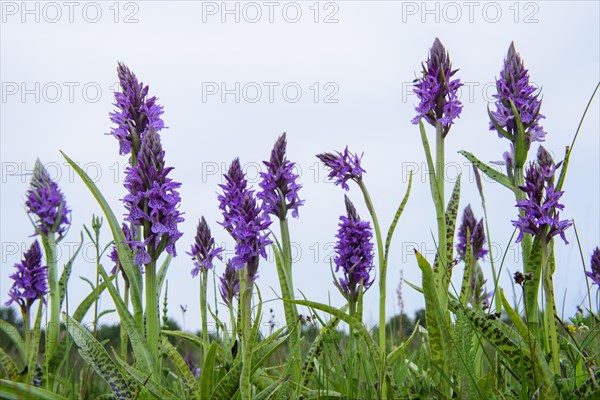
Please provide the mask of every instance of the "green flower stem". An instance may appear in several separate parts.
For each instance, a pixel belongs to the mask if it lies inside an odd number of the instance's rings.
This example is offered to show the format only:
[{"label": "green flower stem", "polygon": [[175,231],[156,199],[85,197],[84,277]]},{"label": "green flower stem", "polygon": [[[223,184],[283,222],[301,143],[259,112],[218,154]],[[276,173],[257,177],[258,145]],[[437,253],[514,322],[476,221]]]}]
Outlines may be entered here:
[{"label": "green flower stem", "polygon": [[207,270],[202,267],[199,275],[200,281],[200,306],[202,325],[203,356],[202,363],[203,363],[210,346],[209,345],[209,339],[207,323],[207,304],[206,300],[207,284]]},{"label": "green flower stem", "polygon": [[[290,238],[288,222],[287,218],[280,218],[280,227],[282,239],[283,261],[283,268],[285,272],[284,280],[287,285],[288,294],[292,301],[294,298],[294,293],[292,269],[291,238]],[[287,326],[291,329],[299,325],[297,318],[298,312],[296,304],[285,302],[283,307],[287,309],[285,313]],[[290,354],[294,361],[300,360],[299,348],[298,344],[301,332],[301,328],[297,328],[290,336],[289,341]],[[300,380],[302,373],[301,368],[298,362],[292,362],[292,374],[295,380]],[[280,203],[285,204],[285,200]]]},{"label": "green flower stem", "polygon": [[554,296],[552,277],[553,273],[552,269],[549,263],[549,244],[545,237],[542,241],[542,277],[545,296],[545,306],[544,311],[546,323],[547,334],[549,342],[551,366],[555,374],[560,374],[560,358],[558,338],[558,329],[555,318],[556,308]]},{"label": "green flower stem", "polygon": [[[159,365],[158,360],[159,350],[158,352],[159,342],[159,318],[158,303],[156,279],[156,259],[151,255],[151,260],[145,267],[146,300],[146,308],[145,312],[146,318],[146,327],[147,343],[150,354],[154,361],[155,365]],[[158,373],[155,378],[159,379]]]},{"label": "green flower stem", "polygon": [[[100,283],[100,274],[99,270],[100,266],[100,259],[99,238],[97,234],[95,243],[94,241],[95,246],[96,256],[96,279],[95,288],[98,288]],[[94,315],[93,334],[95,338],[97,334],[98,314],[98,298],[96,298],[94,302]],[[118,273],[118,271],[115,272]]]},{"label": "green flower stem", "polygon": [[229,306],[228,306],[230,318],[230,322],[231,326],[230,327],[231,337],[231,341],[233,344],[236,340],[236,316],[235,318],[234,313],[233,306],[231,305]]},{"label": "green flower stem", "polygon": [[[496,272],[492,250],[492,246],[488,246],[488,250],[491,267],[493,276],[494,288],[494,292],[493,296],[495,304],[495,313],[502,313],[502,301],[499,295],[498,296],[499,290],[498,276]],[[487,211],[485,200],[482,192],[482,206],[484,214],[486,235],[489,243],[491,243],[490,228],[489,230]]]},{"label": "green flower stem", "polygon": [[[125,327],[121,323],[119,327],[120,331],[121,351],[121,358],[126,361],[128,357],[128,335]],[[123,301],[126,309],[128,309],[129,301],[129,285],[127,280],[124,280]],[[119,272],[117,270],[117,275]]]},{"label": "green flower stem", "polygon": [[[522,256],[523,260],[523,269],[525,273],[533,272],[534,280],[527,283],[524,287],[524,296],[529,300],[525,302],[525,309],[530,329],[534,332],[534,337],[538,337],[539,331],[539,309],[537,297],[530,292],[536,293],[539,286],[539,278],[535,272],[537,265],[530,265],[529,260],[532,249],[532,237],[529,233],[524,233],[521,243]],[[518,186],[524,186],[524,173],[523,166],[515,165],[514,179],[515,197],[517,201],[521,201],[525,199],[525,193]],[[519,209],[520,215],[524,216],[524,211]]]},{"label": "green flower stem", "polygon": [[46,256],[46,261],[48,268],[48,281],[50,293],[50,320],[47,328],[46,339],[47,348],[46,357],[47,360],[51,359],[56,347],[58,341],[60,326],[60,296],[58,284],[57,259],[56,254],[56,240],[53,232],[51,232],[46,236],[42,236],[42,240]]},{"label": "green flower stem", "polygon": [[[251,280],[248,274],[248,268],[247,264],[241,272],[240,281],[240,305],[241,311],[242,355],[242,365],[247,367],[250,362],[251,364],[252,354],[248,349],[250,345],[251,327],[251,311],[252,291],[253,289]],[[250,400],[250,382],[246,382],[240,381],[240,391],[243,400]],[[242,379],[244,374],[242,374],[241,379]]]},{"label": "green flower stem", "polygon": [[358,184],[363,194],[366,205],[370,213],[373,222],[377,243],[379,266],[379,287],[380,291],[379,314],[379,347],[380,357],[382,361],[379,370],[379,374],[381,393],[382,398],[386,398],[387,394],[385,376],[385,327],[386,315],[385,311],[386,303],[386,280],[387,268],[384,257],[384,250],[381,232],[377,216],[371,199],[367,189],[363,181],[358,179]]},{"label": "green flower stem", "polygon": [[[291,242],[290,238],[288,222],[286,218],[280,220],[280,225],[282,240],[283,262],[286,273],[285,279],[287,284],[289,295],[292,301],[294,298],[294,292],[292,270]],[[296,304],[287,303],[291,309],[291,313],[286,313],[286,317],[292,318],[294,319],[286,321],[286,322],[290,328],[296,323],[296,317],[298,314]],[[296,343],[300,333],[298,329],[298,334],[290,336],[291,345]]]},{"label": "green flower stem", "polygon": [[[30,314],[30,308],[28,307],[23,309],[22,310],[23,326],[24,330],[25,342],[25,356],[24,358],[26,361],[29,360],[29,355],[31,351],[30,347],[31,337]],[[41,307],[41,304],[38,306]]]},{"label": "green flower stem", "polygon": [[[354,324],[350,322],[349,327],[349,343],[350,355],[348,361],[348,382],[347,394],[350,395],[355,392],[354,387],[354,382],[355,378],[354,373],[357,369],[355,366],[358,359],[357,349],[355,337],[355,333]],[[357,302],[352,300],[349,303],[349,314],[351,318],[357,318]]]},{"label": "green flower stem", "polygon": [[438,277],[440,304],[443,310],[447,310],[447,304],[446,293],[449,282],[449,276],[447,272],[447,232],[445,212],[445,198],[444,194],[445,174],[445,156],[444,141],[442,125],[440,122],[436,122],[436,164],[435,164],[437,183],[437,190],[440,201],[440,205],[436,208],[438,227]]}]

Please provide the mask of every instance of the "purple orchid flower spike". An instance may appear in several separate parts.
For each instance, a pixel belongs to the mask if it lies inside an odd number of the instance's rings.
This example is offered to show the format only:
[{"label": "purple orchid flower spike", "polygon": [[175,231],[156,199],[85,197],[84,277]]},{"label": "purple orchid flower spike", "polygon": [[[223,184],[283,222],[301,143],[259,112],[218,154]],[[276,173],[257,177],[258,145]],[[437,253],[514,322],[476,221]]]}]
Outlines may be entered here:
[{"label": "purple orchid flower spike", "polygon": [[301,187],[297,182],[299,176],[294,173],[295,164],[286,159],[286,135],[284,132],[276,142],[271,154],[270,161],[263,162],[267,168],[267,172],[261,172],[261,176],[262,180],[259,184],[262,190],[257,196],[262,202],[266,213],[274,215],[282,220],[286,218],[287,211],[291,209],[293,218],[298,218],[298,208],[304,204],[304,201],[299,198],[298,192]]},{"label": "purple orchid flower spike", "polygon": [[264,209],[258,204],[253,190],[247,188],[247,182],[237,157],[232,163],[228,171],[224,176],[226,180],[225,184],[220,185],[224,193],[218,196],[221,211],[224,219],[222,224],[236,241],[235,256],[231,261],[234,268],[241,269],[247,264],[249,277],[254,280],[257,276],[259,257],[267,258],[266,246],[272,243],[268,238],[269,234],[268,228],[272,222],[265,215]]},{"label": "purple orchid flower spike", "polygon": [[[457,251],[460,257],[464,260],[466,256],[465,251],[466,253],[467,244],[469,244],[473,255],[476,261],[488,253],[488,250],[483,247],[486,242],[485,232],[484,230],[483,219],[477,221],[469,204],[464,210],[462,222],[458,232],[458,238]],[[467,232],[469,232],[469,238],[467,238]]]},{"label": "purple orchid flower spike", "polygon": [[592,282],[600,287],[600,250],[597,246],[591,255],[590,271],[586,272],[586,274],[592,281]]},{"label": "purple orchid flower spike", "polygon": [[110,114],[110,120],[117,125],[111,129],[111,134],[119,140],[120,154],[124,155],[133,152],[135,155],[139,151],[141,142],[147,132],[151,128],[158,132],[164,128],[164,123],[161,117],[164,108],[156,103],[156,97],[148,97],[149,88],[138,81],[137,77],[123,63],[119,63],[117,71],[122,92],[115,92],[115,105],[118,109]]},{"label": "purple orchid flower spike", "polygon": [[[490,130],[497,130],[496,126],[504,129],[513,143],[516,143],[517,127],[515,117],[511,105],[512,100],[525,130],[527,150],[533,142],[543,142],[545,138],[545,132],[539,123],[544,116],[540,114],[541,103],[537,89],[531,83],[528,71],[525,67],[520,55],[515,48],[514,43],[511,43],[499,78],[496,82],[497,93],[493,96],[496,100],[496,111],[491,112],[492,120],[490,124]],[[502,133],[498,132],[499,137],[504,137]]]},{"label": "purple orchid flower spike", "polygon": [[350,153],[347,146],[343,152],[327,153],[318,154],[316,157],[324,163],[326,167],[330,169],[328,176],[329,179],[334,180],[336,185],[340,185],[344,190],[348,191],[350,187],[346,184],[350,180],[357,182],[362,181],[362,176],[366,171],[362,168],[361,163],[362,154],[360,157],[355,153],[355,154]]},{"label": "purple orchid flower spike", "polygon": [[192,276],[196,277],[201,270],[207,271],[214,267],[213,262],[214,258],[222,259],[221,252],[222,254],[223,249],[219,247],[216,247],[214,238],[213,238],[209,227],[204,217],[202,217],[198,225],[194,243],[191,247],[191,251],[186,254],[192,256],[194,263],[194,267],[191,272]]},{"label": "purple orchid flower spike", "polygon": [[25,204],[29,214],[34,216],[34,222],[37,232],[45,236],[57,233],[61,238],[70,225],[70,210],[67,206],[64,196],[57,184],[53,181],[45,168],[38,158],[35,164],[29,190],[27,191]]},{"label": "purple orchid flower spike", "polygon": [[22,262],[15,264],[16,272],[9,277],[13,280],[13,285],[8,293],[9,299],[4,305],[9,306],[15,301],[25,313],[37,299],[42,299],[45,303],[44,296],[48,293],[47,278],[47,267],[42,265],[42,256],[40,246],[37,239],[24,254]]},{"label": "purple orchid flower spike", "polygon": [[443,133],[443,137],[445,137],[453,124],[456,118],[459,118],[462,108],[462,104],[458,99],[458,90],[463,85],[459,79],[452,79],[458,70],[453,70],[448,53],[438,38],[436,38],[430,51],[429,57],[427,61],[423,66],[423,74],[415,85],[414,92],[420,100],[420,104],[416,107],[417,115],[412,121],[413,124],[418,124],[421,119],[424,119],[430,124],[435,127],[438,122],[442,124]]},{"label": "purple orchid flower spike", "polygon": [[519,229],[519,235],[516,242],[521,242],[524,232],[537,236],[546,241],[558,234],[568,244],[564,232],[572,225],[572,221],[560,219],[559,211],[565,208],[559,201],[564,192],[555,190],[554,181],[555,168],[561,163],[555,165],[549,154],[544,148],[540,147],[537,161],[530,164],[526,171],[525,185],[518,188],[528,195],[524,200],[518,201],[516,206],[523,211],[523,215],[519,215],[518,220],[512,221],[513,225]]},{"label": "purple orchid flower spike", "polygon": [[233,298],[239,296],[239,278],[236,270],[233,266],[230,259],[226,262],[226,266],[224,274],[219,278],[220,282],[220,293],[223,300],[230,308],[232,305]]},{"label": "purple orchid flower spike", "polygon": [[374,257],[372,239],[372,230],[368,221],[362,221],[356,211],[352,203],[346,195],[345,200],[347,216],[341,216],[338,232],[336,236],[338,240],[335,247],[336,255],[334,260],[337,273],[341,269],[343,275],[336,284],[348,301],[357,301],[361,284],[362,283],[363,291],[369,289],[373,282],[373,277],[370,275],[374,267],[373,262]]}]

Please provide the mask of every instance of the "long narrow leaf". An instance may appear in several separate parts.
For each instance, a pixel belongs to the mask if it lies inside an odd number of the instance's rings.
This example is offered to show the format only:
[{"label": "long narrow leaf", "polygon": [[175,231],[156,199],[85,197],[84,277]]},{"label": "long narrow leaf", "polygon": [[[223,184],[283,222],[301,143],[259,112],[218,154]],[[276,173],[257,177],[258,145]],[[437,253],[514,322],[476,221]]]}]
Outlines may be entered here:
[{"label": "long narrow leaf", "polygon": [[187,398],[199,399],[200,391],[200,387],[197,380],[190,370],[187,364],[177,350],[168,340],[164,335],[162,341],[163,348],[177,369],[179,375],[183,380],[183,385],[186,391]]},{"label": "long narrow leaf", "polygon": [[5,380],[0,380],[0,392],[3,399],[12,400],[20,400],[24,399],[33,400],[67,400],[66,398],[41,388],[17,382]]},{"label": "long narrow leaf", "polygon": [[107,288],[117,309],[121,323],[121,326],[125,327],[131,343],[137,361],[145,367],[143,371],[145,372],[154,371],[154,361],[150,354],[144,337],[141,333],[136,322],[127,309],[115,287],[102,266],[100,266],[99,271],[107,286]]},{"label": "long narrow leaf", "polygon": [[392,237],[398,222],[408,201],[412,185],[413,174],[411,170],[409,177],[409,180],[407,189],[405,194],[396,212],[393,220],[388,231],[385,244],[385,258],[386,262],[388,260],[389,250],[391,243]]},{"label": "long narrow leaf", "polygon": [[140,269],[133,263],[133,256],[129,247],[125,242],[126,239],[120,225],[108,203],[93,181],[89,177],[78,165],[65,154],[60,152],[66,160],[81,178],[99,204],[106,217],[110,227],[118,254],[119,259],[130,282],[130,293],[132,305],[134,309],[134,318],[139,329],[143,329],[142,287]]},{"label": "long narrow leaf", "polygon": [[200,398],[205,399],[209,399],[211,392],[212,394],[215,367],[215,363],[216,353],[218,346],[217,342],[212,342],[207,355],[206,355],[204,364],[201,375],[200,388]]},{"label": "long narrow leaf", "polygon": [[79,349],[80,354],[87,364],[91,366],[98,375],[107,382],[116,398],[121,399],[130,399],[136,391],[134,382],[124,377],[121,373],[117,365],[110,357],[108,353],[104,348],[93,336],[88,330],[84,328],[76,321],[65,314],[63,314],[69,332],[74,341]]},{"label": "long narrow leaf", "polygon": [[12,343],[15,347],[19,355],[21,360],[26,364],[25,355],[25,344],[23,339],[20,335],[17,328],[8,322],[0,319],[0,333],[6,338],[10,339]]},{"label": "long narrow leaf", "polygon": [[76,250],[72,256],[69,260],[65,265],[61,274],[58,284],[60,296],[60,305],[61,309],[64,301],[68,280],[71,272],[73,263],[75,259],[80,251],[83,244],[83,233],[81,233],[80,242]]},{"label": "long narrow leaf", "polygon": [[468,159],[472,163],[482,172],[495,181],[501,184],[509,189],[514,192],[516,190],[508,176],[498,171],[497,170],[481,161],[471,153],[462,149],[459,153]]},{"label": "long narrow leaf", "polygon": [[164,388],[160,385],[156,384],[152,378],[151,373],[145,373],[128,364],[115,355],[115,358],[120,367],[124,370],[124,373],[128,375],[129,378],[137,382],[139,388],[143,387],[149,391],[152,395],[161,400],[183,400]]},{"label": "long narrow leaf", "polygon": [[[31,335],[31,340],[29,349],[29,359],[27,362],[27,366],[28,370],[27,375],[27,384],[33,384],[34,376],[36,372],[36,368],[38,359],[39,349],[39,345],[41,334],[41,328],[40,330],[41,323],[42,305],[41,302],[38,306],[37,314],[34,325],[34,329]],[[47,332],[46,343],[49,340],[57,340],[57,338],[50,338],[47,336],[51,333]]]},{"label": "long narrow leaf", "polygon": [[18,377],[20,373],[14,361],[7,354],[1,346],[0,348],[0,368],[5,370],[9,379],[14,381]]}]

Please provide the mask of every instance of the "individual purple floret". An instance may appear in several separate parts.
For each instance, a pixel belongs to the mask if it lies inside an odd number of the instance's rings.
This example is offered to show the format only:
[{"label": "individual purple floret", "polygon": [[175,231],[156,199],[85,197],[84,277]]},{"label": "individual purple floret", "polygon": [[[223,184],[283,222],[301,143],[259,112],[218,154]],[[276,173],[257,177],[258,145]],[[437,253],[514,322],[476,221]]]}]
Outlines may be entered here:
[{"label": "individual purple floret", "polygon": [[348,192],[349,188],[347,184],[348,179],[358,182],[362,179],[362,174],[366,172],[361,166],[361,161],[362,155],[359,157],[356,153],[351,155],[347,146],[343,152],[317,154],[317,158],[324,163],[326,167],[330,169],[328,176],[329,179],[335,179],[335,184],[340,186]]},{"label": "individual purple floret", "polygon": [[16,272],[9,277],[14,280],[13,285],[8,293],[10,298],[4,305],[8,306],[15,302],[25,311],[29,309],[34,302],[39,299],[43,299],[48,290],[47,283],[47,266],[42,266],[42,256],[40,246],[37,239],[24,254],[23,262],[15,264]]},{"label": "individual purple floret", "polygon": [[[288,210],[292,210],[292,216],[298,218],[298,208],[304,204],[304,201],[299,198],[298,192],[301,187],[297,182],[299,176],[294,173],[295,164],[286,159],[286,135],[284,132],[277,140],[271,153],[270,161],[263,161],[267,168],[267,172],[261,172],[261,176],[262,180],[259,184],[262,189],[256,196],[262,200],[264,209],[266,213],[275,215],[282,220],[286,218],[286,214]],[[281,198],[285,199],[285,207],[281,207]]]},{"label": "individual purple floret", "polygon": [[458,70],[453,70],[448,53],[438,38],[436,38],[430,51],[430,54],[425,66],[423,64],[423,75],[415,85],[414,92],[420,99],[419,105],[415,108],[417,112],[417,116],[411,122],[417,125],[423,117],[430,124],[435,127],[437,122],[442,123],[443,135],[445,137],[456,118],[458,118],[462,110],[462,104],[458,99],[458,89],[463,85],[459,79],[451,79]]},{"label": "individual purple floret", "polygon": [[[511,43],[499,78],[496,82],[497,94],[493,95],[496,100],[496,111],[491,112],[494,121],[490,121],[490,130],[496,130],[494,123],[507,131],[513,143],[515,143],[517,134],[515,119],[510,102],[512,100],[523,124],[526,136],[527,150],[532,142],[543,142],[545,138],[545,133],[539,122],[544,116],[540,114],[541,100],[538,99],[539,93],[529,81],[529,74],[520,56],[516,51],[514,43]],[[502,133],[498,133],[499,137],[503,137]]]},{"label": "individual purple floret", "polygon": [[133,249],[137,251],[135,261],[138,266],[150,262],[151,256],[147,251],[146,245],[150,244],[158,257],[158,253],[164,248],[171,255],[176,256],[175,242],[183,235],[177,228],[177,224],[184,221],[178,209],[180,201],[180,197],[177,190],[181,185],[167,176],[173,168],[164,166],[164,154],[159,137],[154,129],[150,128],[142,141],[137,165],[126,169],[125,187],[129,192],[123,199],[128,213],[125,220],[138,227],[144,227],[143,233],[144,237],[143,241],[138,240],[134,237],[130,245]]},{"label": "individual purple floret", "polygon": [[597,246],[592,254],[591,259],[590,271],[586,272],[586,275],[592,280],[593,284],[600,286],[600,250]]},{"label": "individual purple floret", "polygon": [[573,223],[568,220],[560,220],[558,210],[565,208],[559,201],[564,192],[555,190],[554,181],[554,171],[559,164],[555,165],[547,151],[540,146],[537,162],[530,164],[526,171],[525,185],[518,188],[527,194],[527,198],[517,202],[516,206],[522,210],[524,215],[520,215],[518,220],[512,221],[513,225],[519,229],[519,234],[516,243],[521,241],[525,232],[539,237],[546,241],[558,234],[568,244],[564,233]]},{"label": "individual purple floret", "polygon": [[239,296],[239,278],[236,270],[233,266],[230,259],[226,262],[226,266],[224,274],[219,278],[220,282],[220,293],[223,300],[228,306],[231,306],[233,298]]},{"label": "individual purple floret", "polygon": [[[489,251],[483,247],[486,241],[483,219],[477,222],[469,204],[464,210],[462,222],[458,232],[458,239],[457,250],[459,255],[463,261],[466,257],[466,253],[467,243],[469,243],[473,255],[476,260],[485,256]],[[467,230],[469,233],[469,239],[467,239]]]},{"label": "individual purple floret", "polygon": [[58,186],[50,177],[50,176],[38,158],[35,164],[32,178],[29,189],[26,194],[26,199],[25,204],[29,214],[35,215],[34,222],[37,232],[45,236],[54,233],[58,233],[61,238],[70,224],[70,211],[66,203],[65,198]]},{"label": "individual purple floret", "polygon": [[221,224],[227,231],[231,233],[233,226],[233,220],[236,216],[241,206],[243,195],[247,189],[247,181],[241,167],[239,157],[233,160],[227,173],[223,175],[227,183],[218,185],[223,189],[223,194],[218,195],[219,207],[224,218],[223,222]]},{"label": "individual purple floret", "polygon": [[124,155],[132,152],[132,146],[137,154],[141,141],[151,127],[157,132],[164,128],[164,123],[161,118],[164,108],[156,103],[156,97],[152,97],[148,98],[148,92],[149,88],[138,81],[136,76],[123,63],[119,63],[117,70],[120,84],[122,91],[115,93],[115,105],[118,109],[110,114],[110,120],[118,126],[111,129],[111,134],[119,140],[120,150],[120,154]]},{"label": "individual purple floret", "polygon": [[214,238],[213,238],[209,227],[204,217],[202,217],[198,225],[194,243],[191,247],[191,251],[186,254],[190,255],[194,259],[194,267],[191,272],[192,276],[195,278],[202,269],[206,271],[213,268],[213,261],[215,257],[222,260],[221,254],[223,249],[219,247],[216,247]]},{"label": "individual purple floret", "polygon": [[348,301],[356,301],[358,298],[361,281],[363,286],[363,291],[367,290],[373,282],[373,277],[371,277],[371,272],[373,268],[373,256],[372,231],[369,222],[361,220],[349,198],[345,195],[345,200],[347,216],[341,216],[338,232],[336,236],[338,240],[335,247],[336,255],[334,260],[336,267],[336,272],[342,269],[343,276],[336,284]]}]

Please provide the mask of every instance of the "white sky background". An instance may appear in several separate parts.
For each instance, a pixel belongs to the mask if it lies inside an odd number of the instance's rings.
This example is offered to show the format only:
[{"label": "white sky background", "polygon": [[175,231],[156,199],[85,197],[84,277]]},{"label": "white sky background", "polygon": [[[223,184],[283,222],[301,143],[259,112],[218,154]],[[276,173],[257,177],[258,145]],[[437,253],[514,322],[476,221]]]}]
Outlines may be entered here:
[{"label": "white sky background", "polygon": [[[435,213],[424,168],[425,159],[417,126],[411,124],[417,99],[408,86],[418,74],[436,35],[448,49],[458,77],[470,87],[462,91],[463,113],[446,139],[448,169],[447,196],[459,169],[463,174],[461,208],[471,203],[478,218],[483,214],[468,161],[455,152],[466,148],[485,161],[500,160],[509,143],[488,130],[486,109],[510,41],[514,40],[535,83],[543,88],[542,123],[548,134],[545,146],[559,159],[571,141],[583,111],[599,78],[599,2],[583,1],[421,3],[386,1],[289,2],[225,3],[229,11],[238,7],[238,14],[223,14],[223,2],[192,2],[140,1],[125,3],[2,2],[1,57],[2,100],[0,121],[2,170],[0,299],[4,302],[12,282],[8,277],[31,240],[32,231],[23,204],[33,163],[39,156],[59,183],[72,210],[73,226],[63,244],[62,262],[66,262],[70,244],[77,241],[83,224],[102,212],[79,178],[66,166],[58,150],[84,165],[120,217],[122,212],[124,156],[118,156],[118,143],[109,133],[117,61],[125,62],[165,108],[164,121],[169,128],[161,133],[167,164],[176,167],[171,176],[181,183],[182,208],[186,219],[169,274],[169,315],[181,321],[180,305],[187,305],[186,329],[200,329],[198,280],[190,278],[192,263],[187,255],[200,215],[207,217],[217,241],[233,247],[232,239],[217,224],[221,219],[216,198],[221,177],[234,157],[239,156],[256,188],[258,171],[280,132],[288,133],[288,157],[301,167],[304,205],[300,210],[300,219],[289,222],[295,246],[294,285],[310,299],[341,306],[344,300],[332,284],[329,266],[339,215],[344,214],[343,190],[325,181],[325,172],[313,155],[348,147],[364,155],[365,178],[385,233],[407,186],[409,169],[417,168],[410,200],[396,230],[388,270],[387,316],[398,313],[396,291],[401,269],[405,279],[420,286],[420,274],[411,250],[416,246],[432,260],[434,252]],[[584,123],[571,160],[561,216],[575,220],[587,266],[592,249],[600,243],[599,103],[596,97]],[[555,282],[559,313],[570,317],[587,292],[576,238],[572,228],[567,232],[570,247],[557,240]],[[488,179],[484,182],[497,265],[512,233],[511,219],[517,218],[513,195]],[[79,276],[94,278],[93,249],[89,243],[75,264],[69,285],[69,305],[72,310],[89,291]],[[280,290],[274,263],[262,260],[259,283],[264,299],[273,299]],[[511,296],[509,272],[522,268],[519,247],[513,244],[505,263],[501,282]],[[366,294],[364,318],[369,326],[378,321],[378,280]],[[425,304],[421,295],[404,285],[405,310],[410,316]],[[364,219],[369,217],[358,188],[352,184],[349,194]],[[278,323],[285,321],[280,301],[266,304],[274,309]],[[102,297],[102,307],[113,308],[108,293]],[[485,276],[492,282],[488,259],[483,264]],[[462,276],[462,264],[455,268],[456,283]],[[233,92],[221,98],[221,83]],[[206,91],[214,83],[220,92],[212,95]],[[102,242],[110,240],[106,222]],[[113,268],[107,257],[103,258],[106,269]],[[273,98],[264,82],[272,82]],[[294,86],[302,91],[297,103]],[[254,24],[257,8],[263,15]],[[257,100],[256,85],[263,90]]]}]

